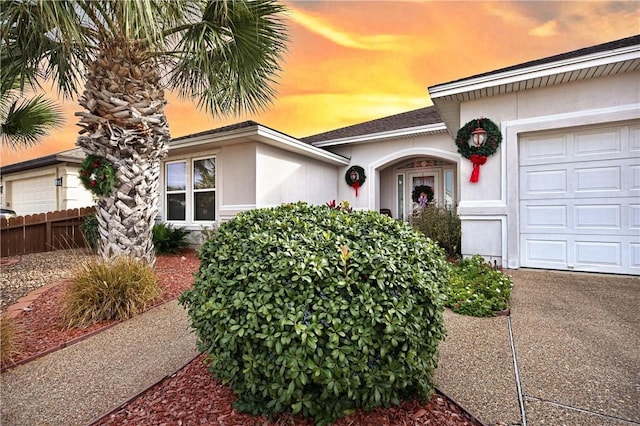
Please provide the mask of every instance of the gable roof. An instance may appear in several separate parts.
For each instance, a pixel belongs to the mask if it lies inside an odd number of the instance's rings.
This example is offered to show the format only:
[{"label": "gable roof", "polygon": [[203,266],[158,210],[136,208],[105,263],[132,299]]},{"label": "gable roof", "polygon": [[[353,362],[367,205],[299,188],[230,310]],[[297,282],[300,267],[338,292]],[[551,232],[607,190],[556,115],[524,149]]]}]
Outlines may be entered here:
[{"label": "gable roof", "polygon": [[222,133],[230,131],[243,129],[260,125],[256,122],[251,120],[246,121],[229,125],[208,130],[190,134],[175,138],[172,138],[169,143],[170,145],[174,142],[178,142],[182,140],[211,135]]},{"label": "gable roof", "polygon": [[460,102],[500,95],[514,92],[553,86],[570,82],[613,75],[640,70],[640,35],[633,36],[540,59],[429,87],[428,91],[433,102],[453,136],[460,123]]},{"label": "gable roof", "polygon": [[437,87],[448,84],[458,83],[479,78],[527,68],[563,61],[580,58],[585,56],[633,46],[640,44],[640,35],[635,35],[629,37],[584,48],[547,57],[518,64],[460,79],[447,83],[439,84],[431,87]]},{"label": "gable roof", "polygon": [[437,128],[442,122],[440,115],[434,107],[426,107],[419,109],[410,111],[365,122],[310,136],[299,139],[305,142],[318,146],[324,146],[352,142],[357,140],[359,136],[364,137],[375,135],[390,137],[393,131],[408,129],[419,129],[423,131],[428,127],[430,127],[437,132]]},{"label": "gable roof", "polygon": [[348,165],[348,159],[340,155],[314,146],[295,138],[251,120],[242,122],[180,137],[172,139],[169,143],[169,149],[177,153],[184,149],[189,150],[204,144],[214,146],[211,144],[225,145],[249,142],[258,142],[301,155],[335,165]]},{"label": "gable roof", "polygon": [[79,164],[83,161],[86,156],[82,148],[76,148],[69,150],[57,153],[20,162],[7,165],[0,168],[0,174],[4,174],[13,173],[36,168],[48,166],[65,162]]}]

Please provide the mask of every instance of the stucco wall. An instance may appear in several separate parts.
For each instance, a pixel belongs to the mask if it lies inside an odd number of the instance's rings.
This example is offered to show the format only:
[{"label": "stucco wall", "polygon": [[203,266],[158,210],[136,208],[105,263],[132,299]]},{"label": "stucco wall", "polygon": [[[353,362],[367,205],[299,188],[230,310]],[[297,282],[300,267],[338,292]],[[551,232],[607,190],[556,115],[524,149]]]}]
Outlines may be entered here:
[{"label": "stucco wall", "polygon": [[[190,146],[174,147],[163,164],[161,176],[160,220],[165,220],[164,203],[166,198],[165,167],[166,162],[186,161],[189,175],[192,161],[197,158],[216,156],[216,224],[233,218],[240,212],[256,208],[276,206],[288,202],[306,201],[313,204],[323,204],[336,197],[336,167],[298,154],[253,140],[242,142],[227,143],[228,141],[196,143]],[[187,190],[187,198],[186,221],[172,222],[191,231],[190,239],[194,244],[198,242],[201,226],[210,227],[211,223],[195,222],[191,220],[193,208],[190,190]]]},{"label": "stucco wall", "polygon": [[397,217],[397,189],[396,174],[392,168],[381,171],[379,175],[380,187],[380,209],[388,209],[392,212],[392,217]]},{"label": "stucco wall", "polygon": [[60,209],[63,210],[91,206],[95,204],[94,198],[90,192],[84,188],[78,176],[80,167],[79,165],[67,165],[69,166],[59,168],[59,176],[63,176],[62,197]]},{"label": "stucco wall", "polygon": [[258,144],[256,152],[256,207],[270,207],[290,202],[305,201],[311,204],[323,204],[336,198],[337,176],[336,167],[286,151],[262,144]]},{"label": "stucco wall", "polygon": [[[570,83],[546,88],[534,89],[466,102],[460,105],[460,127],[470,120],[480,117],[487,117],[500,126],[503,134],[503,146],[481,167],[480,182],[473,184],[468,181],[473,166],[464,158],[460,165],[460,187],[461,201],[459,209],[463,222],[463,255],[471,255],[477,253],[493,258],[496,247],[501,247],[502,258],[499,262],[505,267],[519,267],[518,238],[518,143],[520,134],[548,130],[627,120],[637,114],[637,106],[640,99],[640,71],[625,74]],[[480,220],[483,226],[476,226]]]},{"label": "stucco wall", "polygon": [[344,177],[348,167],[338,168],[338,199],[348,201],[354,208],[361,209],[379,210],[381,208],[392,208],[392,206],[380,205],[381,196],[393,196],[393,188],[389,187],[386,179],[382,179],[385,175],[381,176],[380,171],[392,164],[402,160],[421,156],[438,158],[456,163],[459,157],[456,147],[451,137],[447,134],[435,134],[382,141],[333,147],[327,148],[331,151],[351,159],[351,165],[358,165],[364,168],[367,178],[357,197],[353,188],[347,185]]},{"label": "stucco wall", "polygon": [[256,207],[256,160],[257,144],[254,142],[225,146],[218,152],[218,162],[217,166],[220,174],[218,199],[219,217],[222,221],[227,220],[235,216],[238,212],[250,209]]}]

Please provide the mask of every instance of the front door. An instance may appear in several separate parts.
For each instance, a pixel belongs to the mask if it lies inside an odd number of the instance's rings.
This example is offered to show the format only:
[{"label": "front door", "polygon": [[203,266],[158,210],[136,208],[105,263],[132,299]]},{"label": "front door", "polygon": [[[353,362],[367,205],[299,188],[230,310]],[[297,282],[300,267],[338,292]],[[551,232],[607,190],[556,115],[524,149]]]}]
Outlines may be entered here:
[{"label": "front door", "polygon": [[436,202],[441,200],[439,192],[439,181],[438,177],[439,173],[436,171],[426,171],[422,172],[413,172],[408,174],[409,185],[406,186],[408,192],[405,194],[406,206],[406,212],[410,215],[431,202]]}]

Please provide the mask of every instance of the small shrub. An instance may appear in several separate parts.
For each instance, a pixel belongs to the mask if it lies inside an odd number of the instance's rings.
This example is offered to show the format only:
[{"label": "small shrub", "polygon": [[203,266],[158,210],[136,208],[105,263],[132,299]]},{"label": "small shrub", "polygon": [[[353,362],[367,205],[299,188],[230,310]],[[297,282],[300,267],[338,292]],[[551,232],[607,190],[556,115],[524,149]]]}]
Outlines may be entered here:
[{"label": "small shrub", "polygon": [[5,364],[3,363],[11,362],[12,358],[20,353],[19,345],[17,339],[18,332],[17,327],[12,319],[5,315],[0,321],[0,363]]},{"label": "small shrub", "polygon": [[156,276],[152,268],[148,265],[135,259],[123,257],[111,262],[100,260],[88,261],[80,266],[74,275],[72,282],[65,296],[63,304],[63,314],[64,322],[67,327],[86,327],[104,320],[120,320],[129,318],[143,311],[160,293]]},{"label": "small shrub", "polygon": [[199,237],[198,239],[200,243],[201,244],[202,244],[211,239],[214,237],[217,231],[217,226],[215,225],[208,227],[210,226],[202,226],[201,224]]},{"label": "small shrub", "polygon": [[214,238],[203,245],[200,252],[201,265],[193,288],[182,294],[179,301],[187,308],[198,338],[198,347],[209,354],[211,372],[238,394],[236,409],[262,415],[289,412],[315,418],[316,424],[326,424],[357,409],[398,404],[401,399],[413,397],[427,398],[432,390],[432,373],[437,364],[437,348],[445,333],[442,315],[449,266],[440,248],[408,225],[375,212],[356,211],[350,213],[341,209],[299,203],[245,212],[220,226]]},{"label": "small shrub", "polygon": [[186,238],[189,233],[190,232],[180,227],[173,227],[171,224],[159,223],[154,225],[152,230],[154,247],[157,254],[176,254],[188,246],[188,242]]},{"label": "small shrub", "polygon": [[494,316],[496,311],[500,311],[507,308],[513,284],[511,279],[500,271],[494,269],[490,264],[486,263],[482,256],[476,255],[472,257],[459,260],[452,270],[447,304],[454,312],[466,315],[482,317],[489,316]]},{"label": "small shrub", "polygon": [[91,249],[95,251],[100,238],[98,220],[96,215],[97,214],[93,213],[87,216],[86,216],[81,226],[81,230],[88,245]]},{"label": "small shrub", "polygon": [[412,225],[423,233],[428,237],[437,242],[445,251],[449,258],[459,258],[461,251],[461,221],[456,211],[456,207],[452,205],[429,205],[414,214],[411,220]]}]

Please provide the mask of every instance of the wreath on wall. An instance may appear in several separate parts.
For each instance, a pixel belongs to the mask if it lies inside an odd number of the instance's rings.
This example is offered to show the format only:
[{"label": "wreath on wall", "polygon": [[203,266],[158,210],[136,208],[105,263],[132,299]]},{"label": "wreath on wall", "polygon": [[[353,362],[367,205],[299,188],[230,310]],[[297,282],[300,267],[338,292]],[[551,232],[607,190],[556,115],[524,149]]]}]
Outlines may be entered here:
[{"label": "wreath on wall", "polygon": [[112,165],[104,158],[96,155],[88,155],[82,163],[79,173],[79,177],[84,187],[97,196],[106,196],[111,193],[116,182],[115,172]]},{"label": "wreath on wall", "polygon": [[420,203],[420,194],[425,193],[427,197],[426,203],[432,202],[434,197],[434,192],[432,187],[427,185],[418,185],[413,189],[412,194],[412,199],[414,203]]},{"label": "wreath on wall", "polygon": [[363,168],[359,166],[352,166],[345,172],[345,179],[347,184],[355,189],[355,194],[357,198],[358,192],[359,188],[363,185],[366,180],[366,176]]},{"label": "wreath on wall", "polygon": [[[481,117],[470,121],[460,128],[457,134],[455,141],[459,153],[464,157],[470,160],[473,165],[473,169],[470,182],[476,183],[479,179],[480,166],[485,164],[488,157],[492,155],[496,152],[502,141],[502,135],[499,128],[494,122],[489,119]],[[482,128],[486,134],[486,138],[482,144],[477,145],[469,144],[469,140],[475,132]]]}]

